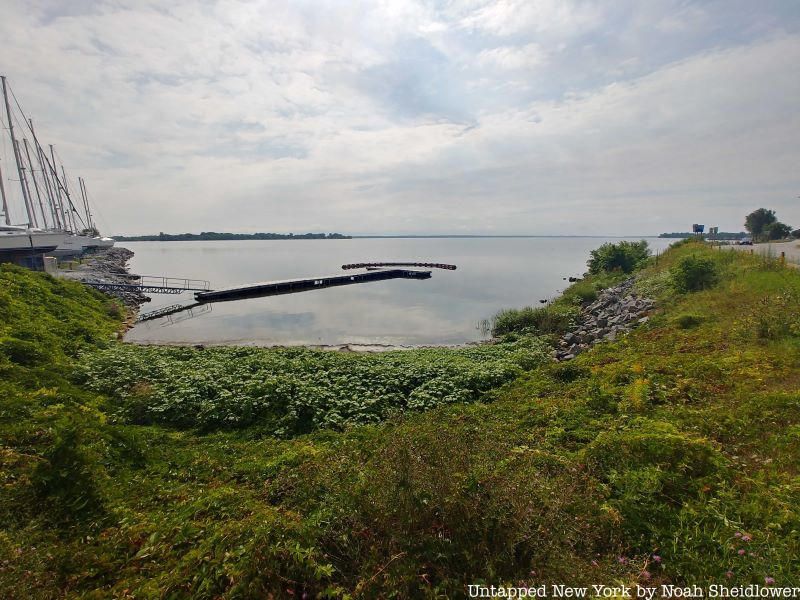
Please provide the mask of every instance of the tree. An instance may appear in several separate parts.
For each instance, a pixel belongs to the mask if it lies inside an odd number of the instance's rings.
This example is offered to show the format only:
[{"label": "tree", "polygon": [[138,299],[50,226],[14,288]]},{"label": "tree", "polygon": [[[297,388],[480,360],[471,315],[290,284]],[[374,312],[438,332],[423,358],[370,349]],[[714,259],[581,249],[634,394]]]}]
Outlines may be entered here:
[{"label": "tree", "polygon": [[751,233],[754,238],[760,238],[764,233],[766,227],[776,222],[777,221],[774,210],[770,210],[763,208],[759,208],[746,216],[745,223],[745,228]]},{"label": "tree", "polygon": [[765,227],[763,233],[764,237],[768,240],[777,240],[789,237],[791,231],[791,227],[781,222],[774,222]]},{"label": "tree", "polygon": [[793,238],[800,238],[800,229],[797,229],[793,231],[792,230],[791,234]]}]

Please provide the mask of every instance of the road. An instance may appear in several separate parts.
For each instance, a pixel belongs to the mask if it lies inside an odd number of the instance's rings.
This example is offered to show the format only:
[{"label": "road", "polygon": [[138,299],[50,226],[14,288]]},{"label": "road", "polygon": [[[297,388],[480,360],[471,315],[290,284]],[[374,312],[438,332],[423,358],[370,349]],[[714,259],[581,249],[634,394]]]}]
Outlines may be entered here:
[{"label": "road", "polygon": [[756,254],[763,254],[778,257],[784,252],[788,263],[800,265],[800,239],[787,242],[763,243],[759,243],[752,246],[741,246],[735,245],[730,247],[747,252],[752,249]]}]

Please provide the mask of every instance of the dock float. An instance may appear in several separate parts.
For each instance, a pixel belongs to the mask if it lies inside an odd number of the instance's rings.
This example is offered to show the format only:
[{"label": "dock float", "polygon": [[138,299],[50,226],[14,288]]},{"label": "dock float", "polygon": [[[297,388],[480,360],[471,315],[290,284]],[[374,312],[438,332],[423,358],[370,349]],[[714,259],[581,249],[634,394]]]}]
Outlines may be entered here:
[{"label": "dock float", "polygon": [[298,279],[273,281],[249,284],[210,291],[200,291],[195,293],[195,300],[200,303],[229,301],[293,293],[339,286],[401,278],[410,279],[431,279],[431,272],[427,271],[404,269],[383,269],[348,275],[323,276]]},{"label": "dock float", "polygon": [[364,262],[362,263],[353,263],[341,265],[343,270],[347,270],[363,268],[372,269],[390,267],[409,267],[436,268],[448,270],[457,270],[457,265],[438,263],[414,262]]}]

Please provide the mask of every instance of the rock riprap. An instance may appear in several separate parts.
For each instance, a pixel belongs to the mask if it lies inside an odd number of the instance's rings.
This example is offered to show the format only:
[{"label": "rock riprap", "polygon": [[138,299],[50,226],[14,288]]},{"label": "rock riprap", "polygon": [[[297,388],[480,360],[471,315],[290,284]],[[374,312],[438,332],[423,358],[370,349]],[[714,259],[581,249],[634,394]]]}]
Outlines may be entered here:
[{"label": "rock riprap", "polygon": [[[127,284],[135,281],[135,277],[129,273],[127,263],[134,254],[130,249],[119,247],[100,249],[92,253],[88,253],[83,256],[81,263],[71,270],[62,270],[59,276],[83,282],[91,281],[107,283]],[[121,300],[126,307],[135,309],[145,302],[149,302],[149,298],[138,291],[127,291],[117,290],[110,293]]]},{"label": "rock riprap", "polygon": [[638,296],[634,289],[634,278],[630,278],[616,286],[603,290],[595,301],[583,308],[576,324],[560,340],[554,354],[556,360],[560,361],[569,360],[594,345],[603,341],[613,341],[631,331],[633,327],[646,322],[656,303],[651,299]]}]

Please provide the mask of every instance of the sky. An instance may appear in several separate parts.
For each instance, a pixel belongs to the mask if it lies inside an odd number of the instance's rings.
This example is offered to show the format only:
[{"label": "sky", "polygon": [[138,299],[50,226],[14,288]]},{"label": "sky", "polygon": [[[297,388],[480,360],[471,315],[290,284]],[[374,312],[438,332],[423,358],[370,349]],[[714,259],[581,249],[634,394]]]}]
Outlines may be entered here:
[{"label": "sky", "polygon": [[[800,3],[796,0],[647,0],[584,1],[580,0],[294,0],[290,1],[154,0],[4,0],[0,9],[0,68],[43,142],[54,144],[69,173],[85,178],[100,229],[106,234],[215,231],[332,232],[355,234],[645,235],[689,230],[693,222],[739,232],[747,212],[762,206],[774,209],[781,220],[800,228]],[[17,193],[8,153],[0,149],[0,162],[10,194]]]}]

